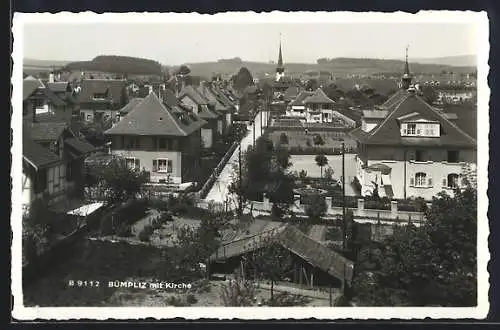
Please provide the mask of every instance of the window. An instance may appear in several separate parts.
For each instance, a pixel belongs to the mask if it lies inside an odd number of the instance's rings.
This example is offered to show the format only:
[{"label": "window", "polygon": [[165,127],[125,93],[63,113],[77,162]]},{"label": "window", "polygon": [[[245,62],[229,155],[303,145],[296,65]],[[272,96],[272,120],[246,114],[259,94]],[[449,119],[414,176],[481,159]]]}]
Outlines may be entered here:
[{"label": "window", "polygon": [[94,93],[93,95],[93,99],[96,100],[102,100],[106,99],[106,93]]},{"label": "window", "polygon": [[426,161],[428,160],[426,159],[425,158],[425,151],[423,150],[416,150],[415,153],[415,161],[421,162]]},{"label": "window", "polygon": [[173,168],[172,161],[168,159],[155,159],[157,160],[153,160],[153,172],[167,173],[171,173],[173,172]]},{"label": "window", "polygon": [[416,135],[416,124],[407,124],[407,135]]},{"label": "window", "polygon": [[458,188],[459,178],[458,174],[452,173],[447,176],[447,187],[450,188]]},{"label": "window", "polygon": [[136,170],[140,169],[140,160],[138,158],[134,158],[130,157],[131,158],[126,158],[126,162],[127,166],[131,169],[136,169]]},{"label": "window", "polygon": [[45,104],[45,100],[40,98],[38,98],[34,100],[35,106],[37,108],[43,108]]},{"label": "window", "polygon": [[447,153],[447,161],[450,163],[455,163],[459,162],[459,152],[455,150],[449,150]]},{"label": "window", "polygon": [[92,121],[92,114],[87,114],[86,117],[86,121]]},{"label": "window", "polygon": [[425,173],[420,172],[415,174],[415,186],[418,187],[422,187],[427,185],[427,178]]}]

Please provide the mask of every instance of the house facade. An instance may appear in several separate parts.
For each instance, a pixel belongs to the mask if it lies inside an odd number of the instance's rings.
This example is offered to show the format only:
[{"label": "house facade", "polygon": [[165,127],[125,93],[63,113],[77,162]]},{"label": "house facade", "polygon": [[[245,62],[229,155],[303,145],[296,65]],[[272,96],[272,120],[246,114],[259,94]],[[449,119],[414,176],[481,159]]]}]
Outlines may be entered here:
[{"label": "house facade", "polygon": [[76,88],[78,92],[77,99],[80,105],[80,114],[82,121],[88,122],[92,122],[111,119],[115,120],[120,109],[128,103],[126,90],[127,84],[126,80],[120,79],[83,79]]},{"label": "house facade", "polygon": [[209,101],[192,86],[188,85],[183,88],[180,93],[178,98],[182,105],[188,108],[197,116],[204,120],[207,123],[201,129],[201,135],[204,148],[208,149],[213,147],[215,143],[219,140],[223,132],[224,127],[223,124],[224,119],[221,113],[214,111],[209,105]]},{"label": "house facade", "polygon": [[94,147],[84,140],[75,136],[66,123],[62,122],[37,122],[33,123],[24,123],[23,128],[23,182],[22,186],[23,196],[23,208],[27,209],[34,200],[44,198],[50,205],[68,198],[79,196],[83,185],[84,174],[83,165],[85,157],[96,151]]},{"label": "house facade", "polygon": [[352,131],[351,135],[356,139],[358,147],[356,177],[360,184],[362,196],[372,196],[376,190],[379,196],[397,199],[415,198],[419,197],[429,200],[443,190],[453,194],[454,189],[465,187],[470,184],[475,186],[476,178],[476,140],[460,129],[453,121],[456,115],[446,114],[425,102],[410,84],[411,80],[407,66],[402,81],[402,89],[386,101],[378,110],[364,111],[361,126]]},{"label": "house facade", "polygon": [[112,154],[123,157],[131,168],[147,171],[150,175],[150,182],[157,183],[170,183],[179,184],[185,182],[196,181],[199,168],[199,164],[201,140],[201,129],[207,123],[194,113],[187,111],[179,106],[168,105],[159,98],[155,93],[151,92],[146,98],[138,101],[126,115],[115,125],[104,133],[111,141],[111,150]]}]

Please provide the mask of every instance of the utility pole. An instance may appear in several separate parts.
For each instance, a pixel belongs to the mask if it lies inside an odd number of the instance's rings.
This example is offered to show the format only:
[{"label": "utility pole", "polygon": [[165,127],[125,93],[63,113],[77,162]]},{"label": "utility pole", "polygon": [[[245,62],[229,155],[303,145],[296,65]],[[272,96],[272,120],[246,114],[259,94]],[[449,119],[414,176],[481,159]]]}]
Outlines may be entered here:
[{"label": "utility pole", "polygon": [[243,211],[242,191],[242,157],[241,144],[240,142],[239,151],[239,155],[238,160],[239,168],[238,166],[239,172],[239,183],[238,202],[238,215],[241,216]]},{"label": "utility pole", "polygon": [[252,113],[253,119],[253,146],[255,150],[255,139],[256,141],[255,133],[256,117],[255,113]]},{"label": "utility pole", "polygon": [[343,201],[342,205],[343,221],[343,250],[345,251],[347,248],[347,231],[346,214],[346,210],[345,203],[346,205],[345,190],[345,144],[343,140],[342,142],[342,197]]}]

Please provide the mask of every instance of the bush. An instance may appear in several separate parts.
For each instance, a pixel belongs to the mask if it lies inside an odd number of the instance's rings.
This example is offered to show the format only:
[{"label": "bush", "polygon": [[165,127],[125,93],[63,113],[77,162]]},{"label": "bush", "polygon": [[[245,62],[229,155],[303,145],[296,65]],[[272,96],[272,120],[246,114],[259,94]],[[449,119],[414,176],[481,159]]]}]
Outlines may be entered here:
[{"label": "bush", "polygon": [[187,303],[191,305],[197,303],[198,301],[195,295],[193,294],[188,294],[186,299]]},{"label": "bush", "polygon": [[122,224],[117,231],[116,235],[123,237],[128,237],[132,236],[132,230],[131,226],[126,224]]},{"label": "bush", "polygon": [[140,231],[139,235],[139,239],[144,242],[149,242],[150,240],[151,235],[153,234],[154,230],[153,226],[149,225],[147,225]]},{"label": "bush", "polygon": [[180,297],[172,296],[170,296],[167,300],[167,305],[169,305],[177,307],[182,307],[187,305],[182,301],[182,300]]},{"label": "bush", "polygon": [[314,144],[317,145],[324,145],[325,143],[321,135],[317,134],[316,134],[313,139]]},{"label": "bush", "polygon": [[335,299],[334,306],[343,307],[350,307],[351,305],[348,299],[343,295]]},{"label": "bush", "polygon": [[306,205],[305,210],[308,217],[313,220],[318,220],[326,213],[327,207],[326,202],[324,197],[319,195],[320,194],[316,194],[312,196],[311,195],[311,200],[309,205]]}]

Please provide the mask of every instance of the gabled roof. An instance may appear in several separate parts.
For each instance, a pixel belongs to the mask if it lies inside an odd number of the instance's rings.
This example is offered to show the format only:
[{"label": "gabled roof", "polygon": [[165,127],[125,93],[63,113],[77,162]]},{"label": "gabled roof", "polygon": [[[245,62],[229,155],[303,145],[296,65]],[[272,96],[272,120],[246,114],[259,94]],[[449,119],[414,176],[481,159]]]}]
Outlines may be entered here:
[{"label": "gabled roof", "polygon": [[55,154],[50,151],[37,143],[30,138],[29,135],[23,132],[23,158],[32,166],[36,169],[42,168],[48,165],[54,164],[60,161],[60,158]]},{"label": "gabled roof", "polygon": [[305,91],[301,91],[297,96],[290,104],[292,106],[299,106],[304,105],[304,100],[308,97],[314,94],[312,93],[314,92]]},{"label": "gabled roof", "polygon": [[298,95],[300,91],[300,89],[296,86],[289,86],[284,92],[283,96],[286,101],[290,101],[296,98]]},{"label": "gabled roof", "polygon": [[285,224],[280,227],[258,233],[258,234],[235,240],[221,246],[210,258],[213,261],[223,260],[244,254],[271,244],[277,244],[288,250],[313,266],[319,268],[325,272],[340,279],[351,280],[353,275],[353,262],[349,260],[322,244],[314,240],[292,225]]},{"label": "gabled roof", "polygon": [[213,106],[214,107],[216,111],[224,111],[228,108],[227,107],[223,105],[219,99],[219,98],[207,85],[202,83],[201,85],[197,87],[197,90],[199,94],[200,94],[208,100],[209,104]]},{"label": "gabled roof", "polygon": [[190,98],[196,103],[199,105],[204,105],[208,104],[208,100],[197,91],[196,91],[194,87],[190,85],[186,85],[188,86],[184,86],[184,87],[179,94],[179,99],[181,99],[187,95]]},{"label": "gabled roof", "polygon": [[173,113],[172,109],[161,102],[155,93],[150,93],[143,101],[139,103],[130,111],[128,115],[121,120],[116,125],[105,132],[106,135],[141,135],[145,136],[150,135],[177,136],[187,136],[196,131],[207,123],[193,114],[184,113]]},{"label": "gabled roof", "polygon": [[226,94],[225,92],[218,87],[216,86],[215,86],[211,89],[220,97],[220,101],[227,107],[234,107],[234,101],[231,100]]},{"label": "gabled roof", "polygon": [[83,103],[90,102],[94,102],[93,97],[95,93],[108,93],[108,100],[115,103],[119,103],[121,99],[123,93],[126,87],[126,80],[106,79],[85,79],[80,82],[81,89],[77,97],[79,102]]},{"label": "gabled roof", "polygon": [[120,108],[119,112],[121,115],[125,115],[127,114],[141,102],[143,101],[143,98],[132,98],[121,110]]},{"label": "gabled roof", "polygon": [[[468,147],[474,147],[477,141],[462,130],[448,119],[442,113],[425,102],[420,96],[413,92],[405,91],[404,96],[400,96],[401,100],[393,107],[387,109],[389,113],[384,120],[369,132],[364,132],[359,127],[349,133],[359,141],[366,144],[393,145],[407,145],[411,146],[415,145],[424,146],[446,146],[453,147],[457,146]],[[420,116],[428,120],[440,122],[440,137],[409,137],[401,136],[399,118],[412,114],[417,111]]]},{"label": "gabled roof", "polygon": [[216,119],[220,117],[221,115],[219,112],[209,109],[207,105],[201,105],[201,108],[199,109],[197,114],[200,118],[208,120],[211,119]]},{"label": "gabled roof", "polygon": [[63,133],[65,131],[69,128],[67,123],[63,122],[38,122],[34,123],[32,122],[28,122],[23,125],[23,130],[32,140],[37,141],[54,141],[59,139]]},{"label": "gabled roof", "polygon": [[322,88],[318,88],[312,95],[306,98],[303,102],[306,104],[333,104],[336,102],[332,100],[323,92]]},{"label": "gabled roof", "polygon": [[23,80],[23,100],[25,100],[30,96],[39,88],[41,88],[45,87],[41,81],[30,76]]},{"label": "gabled roof", "polygon": [[88,154],[98,149],[84,139],[75,137],[71,138],[65,139],[64,142],[66,144],[72,148],[76,151],[82,154]]},{"label": "gabled roof", "polygon": [[69,82],[65,81],[60,81],[56,82],[50,82],[46,84],[46,88],[47,87],[52,91],[56,93],[62,93],[71,91],[70,87]]}]

